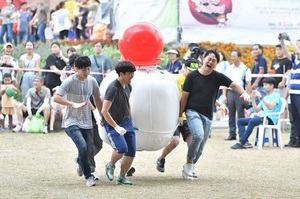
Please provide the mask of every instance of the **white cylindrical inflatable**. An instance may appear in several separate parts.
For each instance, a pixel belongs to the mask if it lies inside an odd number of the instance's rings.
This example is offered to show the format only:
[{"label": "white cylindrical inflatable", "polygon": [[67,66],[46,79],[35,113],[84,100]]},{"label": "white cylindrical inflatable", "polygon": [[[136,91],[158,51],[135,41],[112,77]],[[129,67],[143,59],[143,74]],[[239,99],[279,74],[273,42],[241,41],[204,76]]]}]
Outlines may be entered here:
[{"label": "white cylindrical inflatable", "polygon": [[[179,106],[179,91],[175,79],[166,71],[156,69],[156,67],[148,67],[137,67],[137,70],[131,83],[132,87],[132,92],[130,98],[130,103],[133,123],[136,130],[136,147],[138,151],[146,150],[149,151],[153,151],[161,149],[169,143],[178,124]],[[101,83],[100,90],[102,98],[104,97],[108,85],[117,78],[117,72],[113,71],[107,75]],[[105,129],[101,126],[99,126],[99,130],[100,136],[104,142],[109,143]]]}]

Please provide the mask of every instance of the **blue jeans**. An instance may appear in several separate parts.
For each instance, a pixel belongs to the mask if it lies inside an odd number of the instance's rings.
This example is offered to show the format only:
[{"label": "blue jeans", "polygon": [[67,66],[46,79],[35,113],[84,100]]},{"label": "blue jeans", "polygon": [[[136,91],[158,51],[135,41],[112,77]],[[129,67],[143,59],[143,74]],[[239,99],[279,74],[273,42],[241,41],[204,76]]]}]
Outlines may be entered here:
[{"label": "blue jeans", "polygon": [[19,43],[26,43],[29,39],[29,34],[28,29],[27,31],[21,32],[19,32],[18,39],[19,37],[18,42]]},{"label": "blue jeans", "polygon": [[[256,116],[252,118],[242,118],[238,119],[237,123],[239,131],[240,142],[243,146],[248,140],[248,139],[252,132],[254,128],[255,127],[263,123],[263,117],[258,117]],[[273,124],[272,120],[268,118],[268,124]],[[247,126],[247,129],[245,129],[245,126]]]},{"label": "blue jeans", "polygon": [[291,140],[297,140],[298,135],[297,134],[295,126],[295,122],[292,115],[292,105],[290,104],[288,104],[289,118],[291,124],[290,139]]},{"label": "blue jeans", "polygon": [[68,136],[72,139],[78,150],[78,156],[77,161],[83,170],[84,175],[86,179],[93,175],[91,175],[91,165],[89,159],[94,155],[93,152],[93,130],[91,129],[82,129],[75,125],[74,125],[67,127],[65,130]]},{"label": "blue jeans", "polygon": [[188,148],[187,159],[188,160],[192,160],[194,164],[196,163],[202,154],[205,145],[209,136],[211,129],[211,125],[212,123],[210,119],[203,115],[191,109],[188,109],[184,112],[186,113],[188,126],[190,130],[192,137],[191,143],[190,144]]},{"label": "blue jeans", "polygon": [[35,74],[31,72],[25,72],[22,77],[22,81],[21,85],[22,95],[23,103],[27,104],[26,103],[26,95],[28,90],[34,86],[33,81],[34,83],[34,80]]},{"label": "blue jeans", "polygon": [[3,44],[4,42],[4,34],[7,33],[7,42],[12,42],[13,38],[13,34],[12,29],[13,24],[11,23],[7,24],[3,24],[0,30],[0,43]]},{"label": "blue jeans", "polygon": [[38,25],[37,31],[37,35],[40,41],[44,43],[46,43],[45,33],[46,25],[45,23],[42,23]]}]

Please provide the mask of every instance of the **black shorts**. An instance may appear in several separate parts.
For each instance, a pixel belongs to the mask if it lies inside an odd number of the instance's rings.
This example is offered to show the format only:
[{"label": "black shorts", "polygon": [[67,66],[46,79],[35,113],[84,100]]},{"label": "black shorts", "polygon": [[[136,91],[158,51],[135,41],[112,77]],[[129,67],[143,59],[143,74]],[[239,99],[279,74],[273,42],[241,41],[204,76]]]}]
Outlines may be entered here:
[{"label": "black shorts", "polygon": [[181,133],[182,136],[184,141],[186,141],[186,138],[190,135],[190,131],[186,120],[185,121],[184,119],[183,124],[182,126],[178,126],[178,127],[174,133],[173,136],[180,136]]},{"label": "black shorts", "polygon": [[[31,108],[33,109],[31,109],[32,115],[36,114],[36,113],[38,109]],[[28,115],[27,109],[26,112],[23,112],[23,118],[26,118]],[[45,116],[43,114],[43,110],[40,114],[40,115]]]}]

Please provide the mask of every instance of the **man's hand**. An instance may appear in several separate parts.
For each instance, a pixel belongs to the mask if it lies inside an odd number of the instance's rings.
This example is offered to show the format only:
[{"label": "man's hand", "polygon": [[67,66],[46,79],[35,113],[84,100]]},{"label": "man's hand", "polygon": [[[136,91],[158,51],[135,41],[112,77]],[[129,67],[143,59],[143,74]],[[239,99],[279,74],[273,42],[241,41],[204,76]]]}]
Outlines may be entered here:
[{"label": "man's hand", "polygon": [[123,136],[127,131],[126,132],[126,128],[125,130],[124,128],[117,125],[114,129],[121,135]]},{"label": "man's hand", "polygon": [[225,104],[222,104],[218,107],[222,110],[223,110],[225,115],[228,115],[229,111]]},{"label": "man's hand", "polygon": [[86,102],[78,103],[73,103],[72,106],[74,108],[81,108],[85,107],[88,103],[87,100]]},{"label": "man's hand", "polygon": [[183,125],[183,119],[184,118],[180,117],[178,119],[178,125],[181,126]]},{"label": "man's hand", "polygon": [[244,93],[239,97],[242,99],[246,102],[249,102],[250,101],[250,97],[249,94],[245,93]]}]

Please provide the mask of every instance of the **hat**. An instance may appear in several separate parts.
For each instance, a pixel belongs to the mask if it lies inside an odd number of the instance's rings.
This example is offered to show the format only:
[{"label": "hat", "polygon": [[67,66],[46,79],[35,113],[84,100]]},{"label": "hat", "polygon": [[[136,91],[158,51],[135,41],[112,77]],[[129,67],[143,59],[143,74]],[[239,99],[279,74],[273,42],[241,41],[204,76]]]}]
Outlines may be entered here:
[{"label": "hat", "polygon": [[276,81],[274,78],[270,77],[266,77],[263,79],[263,83],[273,84],[275,87]]},{"label": "hat", "polygon": [[178,51],[174,50],[168,50],[167,53],[179,54]]},{"label": "hat", "polygon": [[186,67],[190,70],[197,70],[199,67],[199,61],[195,59],[191,58],[191,59],[186,60],[184,63]]},{"label": "hat", "polygon": [[9,46],[11,46],[12,49],[13,47],[12,43],[5,43],[3,46],[3,50],[7,48]]}]

